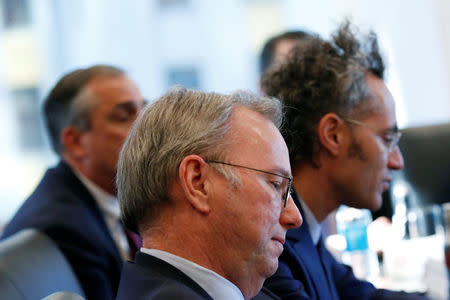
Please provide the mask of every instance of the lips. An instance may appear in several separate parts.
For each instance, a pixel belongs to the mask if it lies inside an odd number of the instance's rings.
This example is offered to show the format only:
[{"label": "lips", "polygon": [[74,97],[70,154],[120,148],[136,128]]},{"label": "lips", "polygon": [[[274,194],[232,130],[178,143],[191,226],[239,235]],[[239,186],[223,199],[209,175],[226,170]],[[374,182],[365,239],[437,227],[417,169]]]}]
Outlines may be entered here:
[{"label": "lips", "polygon": [[383,191],[384,191],[388,190],[390,185],[391,180],[389,177],[388,179],[384,179],[382,182]]},{"label": "lips", "polygon": [[285,239],[280,237],[275,237],[271,239],[275,241],[276,241],[280,243],[282,244],[280,245],[284,245],[285,241]]}]

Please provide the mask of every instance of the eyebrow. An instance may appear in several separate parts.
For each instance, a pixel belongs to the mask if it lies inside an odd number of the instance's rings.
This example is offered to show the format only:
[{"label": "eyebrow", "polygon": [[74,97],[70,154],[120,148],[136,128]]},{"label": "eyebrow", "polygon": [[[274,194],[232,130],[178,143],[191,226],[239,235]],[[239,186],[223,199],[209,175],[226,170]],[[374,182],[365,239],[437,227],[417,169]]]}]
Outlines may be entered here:
[{"label": "eyebrow", "polygon": [[253,167],[245,166],[243,165],[230,163],[221,161],[213,160],[207,160],[204,162],[209,163],[216,163],[226,165],[243,168],[246,169],[264,173],[267,174],[284,177],[292,177],[292,174],[291,174],[285,169],[281,167],[275,167],[268,169],[261,169]]},{"label": "eyebrow", "polygon": [[294,176],[289,171],[281,166],[275,166],[269,167],[266,169],[263,170],[270,173],[272,173],[275,175],[279,175],[287,177]]},{"label": "eyebrow", "polygon": [[137,107],[140,108],[144,107],[148,102],[144,99],[141,106],[135,102],[136,101],[130,100],[125,102],[119,103],[114,106],[114,109],[128,109],[132,108],[133,109]]},{"label": "eyebrow", "polygon": [[281,167],[277,167],[269,169],[269,172],[279,175],[286,176],[284,177],[289,177],[293,175],[285,169]]}]

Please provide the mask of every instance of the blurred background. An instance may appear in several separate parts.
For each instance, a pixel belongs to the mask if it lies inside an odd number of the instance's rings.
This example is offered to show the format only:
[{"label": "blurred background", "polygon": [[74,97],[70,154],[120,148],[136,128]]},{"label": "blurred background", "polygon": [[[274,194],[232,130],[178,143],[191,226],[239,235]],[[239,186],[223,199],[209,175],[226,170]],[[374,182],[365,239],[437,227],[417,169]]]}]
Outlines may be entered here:
[{"label": "blurred background", "polygon": [[208,91],[229,92],[239,87],[258,92],[258,57],[263,43],[274,34],[291,29],[308,29],[327,37],[345,17],[349,17],[362,31],[372,29],[378,34],[387,64],[387,83],[397,103],[397,115],[400,128],[448,122],[450,118],[450,2],[446,0],[380,0],[376,1],[366,0],[234,0],[220,1],[198,0],[0,0],[0,186],[0,224],[4,224],[34,188],[46,168],[57,161],[50,148],[42,123],[41,104],[44,97],[62,75],[74,69],[100,63],[108,63],[124,68],[138,83],[145,97],[151,101],[175,83]]}]

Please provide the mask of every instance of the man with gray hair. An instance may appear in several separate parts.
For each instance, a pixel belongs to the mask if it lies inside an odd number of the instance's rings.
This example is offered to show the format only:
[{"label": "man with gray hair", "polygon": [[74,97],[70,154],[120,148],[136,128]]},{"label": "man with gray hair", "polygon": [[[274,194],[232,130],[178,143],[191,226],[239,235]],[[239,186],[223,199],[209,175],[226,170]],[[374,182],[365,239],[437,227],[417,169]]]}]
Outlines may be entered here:
[{"label": "man with gray hair", "polygon": [[36,228],[46,234],[56,243],[70,263],[88,299],[113,299],[116,293],[123,261],[132,257],[134,243],[125,232],[120,221],[119,205],[116,196],[115,180],[116,166],[120,149],[137,114],[144,105],[144,100],[135,82],[129,78],[123,70],[109,65],[96,65],[92,67],[74,70],[62,77],[51,91],[44,102],[45,120],[53,148],[60,158],[58,165],[48,170],[34,192],[24,203],[5,229],[3,239],[25,228]]},{"label": "man with gray hair", "polygon": [[[125,143],[119,158],[117,179],[118,195],[124,224],[130,229],[139,231],[143,240],[143,248],[138,252],[134,263],[126,263],[123,270],[117,299],[230,299],[250,299],[260,291],[264,280],[276,271],[278,264],[278,257],[282,252],[286,230],[300,226],[302,219],[290,196],[291,173],[287,147],[278,129],[282,119],[281,104],[277,99],[260,97],[247,92],[236,92],[231,95],[225,95],[189,90],[182,87],[176,87],[151,104],[140,114]],[[270,295],[260,293],[260,298],[271,299]]]}]

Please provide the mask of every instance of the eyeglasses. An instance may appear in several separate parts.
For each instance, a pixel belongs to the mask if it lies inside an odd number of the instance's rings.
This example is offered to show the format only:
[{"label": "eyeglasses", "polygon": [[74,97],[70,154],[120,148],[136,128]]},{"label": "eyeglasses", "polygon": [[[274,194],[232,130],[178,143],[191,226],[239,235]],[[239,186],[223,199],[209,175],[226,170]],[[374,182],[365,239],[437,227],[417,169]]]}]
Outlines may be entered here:
[{"label": "eyeglasses", "polygon": [[[272,175],[280,177],[288,180],[282,196],[283,207],[286,207],[288,199],[291,193],[291,189],[293,177],[291,176],[286,176],[279,174],[262,170],[258,169],[230,163],[212,160],[207,160],[204,162],[209,163],[213,163],[226,165],[236,167],[242,168],[258,172]],[[284,187],[282,183],[281,188],[283,188]]]},{"label": "eyeglasses", "polygon": [[[384,137],[384,141],[388,150],[389,153],[393,152],[396,146],[397,146],[402,135],[402,132],[398,131],[391,131]],[[358,126],[362,126],[378,131],[379,129],[375,127],[360,121],[352,119],[346,118],[342,118],[343,120],[347,122]]]}]

